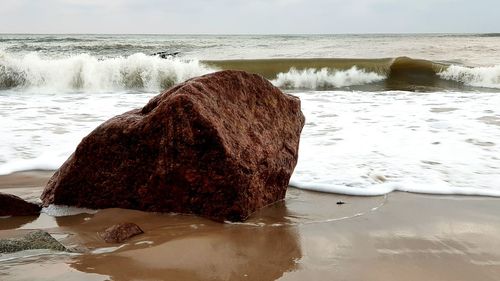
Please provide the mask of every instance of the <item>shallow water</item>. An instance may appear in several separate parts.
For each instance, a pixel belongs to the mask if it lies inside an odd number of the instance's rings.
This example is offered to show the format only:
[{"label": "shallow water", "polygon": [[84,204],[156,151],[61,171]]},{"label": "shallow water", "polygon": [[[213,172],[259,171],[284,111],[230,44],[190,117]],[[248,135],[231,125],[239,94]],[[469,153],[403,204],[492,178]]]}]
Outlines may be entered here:
[{"label": "shallow water", "polygon": [[[114,280],[131,280],[164,279],[166,275],[168,280],[235,280],[246,274],[252,276],[251,280],[273,280],[282,276],[284,272],[296,269],[301,253],[297,227],[335,222],[358,217],[374,212],[385,204],[386,197],[376,197],[353,201],[346,197],[330,197],[317,193],[308,193],[295,189],[289,189],[285,200],[254,213],[250,219],[244,223],[219,223],[195,216],[186,215],[151,213],[132,210],[116,209],[109,209],[72,214],[64,207],[53,208],[49,212],[46,208],[39,217],[20,217],[0,218],[0,238],[9,237],[34,229],[42,229],[49,232],[76,253],[58,253],[44,250],[26,251],[10,254],[0,254],[0,274],[11,280],[28,280],[33,277],[40,280],[79,280],[87,277],[91,280],[107,280],[111,275]],[[137,222],[146,233],[121,244],[105,244],[98,234],[111,225],[126,221]],[[40,196],[42,187],[20,188],[11,188],[0,188],[0,192],[7,192],[28,198]],[[346,206],[331,204],[331,199],[349,202]],[[4,177],[0,176],[0,182],[4,181]]]},{"label": "shallow water", "polygon": [[[43,229],[77,253],[58,253],[44,250],[26,251],[10,254],[0,254],[0,280],[177,280],[314,280],[337,278],[344,280],[389,280],[392,275],[405,276],[406,280],[496,280],[500,270],[500,245],[497,238],[500,233],[500,222],[497,217],[500,206],[495,198],[414,195],[395,192],[385,197],[372,197],[366,198],[316,193],[290,188],[284,201],[267,207],[251,216],[248,222],[241,224],[222,224],[194,216],[169,214],[148,213],[134,210],[108,209],[95,212],[53,217],[44,213],[37,217],[0,218],[0,238],[18,236],[32,229]],[[121,244],[105,244],[98,234],[111,225],[125,221],[136,222],[146,232]],[[0,177],[1,191],[19,195],[25,198],[38,197],[42,190],[41,186],[27,188],[15,187],[6,181],[15,182],[14,177],[32,176],[37,182],[36,175],[24,173]],[[344,201],[344,205],[336,205],[335,201]]]}]

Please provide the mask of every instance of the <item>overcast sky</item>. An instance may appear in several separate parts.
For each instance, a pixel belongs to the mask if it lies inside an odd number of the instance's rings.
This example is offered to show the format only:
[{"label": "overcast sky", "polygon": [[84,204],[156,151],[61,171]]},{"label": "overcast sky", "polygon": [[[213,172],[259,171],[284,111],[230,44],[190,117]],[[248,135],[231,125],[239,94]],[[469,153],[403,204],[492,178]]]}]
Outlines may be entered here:
[{"label": "overcast sky", "polygon": [[500,32],[500,0],[299,0],[66,0],[0,0],[0,33],[157,33],[161,34],[180,33],[242,34],[283,33],[403,33],[426,32]]}]

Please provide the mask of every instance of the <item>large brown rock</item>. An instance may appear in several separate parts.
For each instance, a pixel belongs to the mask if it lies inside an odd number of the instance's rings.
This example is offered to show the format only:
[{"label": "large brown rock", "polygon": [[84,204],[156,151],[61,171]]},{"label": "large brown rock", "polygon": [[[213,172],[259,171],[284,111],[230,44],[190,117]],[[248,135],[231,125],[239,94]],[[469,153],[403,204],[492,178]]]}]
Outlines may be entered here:
[{"label": "large brown rock", "polygon": [[304,117],[300,109],[300,100],[284,93],[260,76],[238,71],[223,71],[188,80],[151,99],[145,107],[127,112],[108,120],[83,139],[74,153],[52,177],[42,195],[43,205],[56,204],[92,208],[118,207],[151,211],[189,213],[197,214],[219,221],[225,220],[238,221],[244,220],[255,210],[284,198],[289,180],[297,161],[300,132],[304,124]]},{"label": "large brown rock", "polygon": [[0,193],[0,216],[38,216],[42,207],[37,204],[28,202],[14,195],[8,194]]}]

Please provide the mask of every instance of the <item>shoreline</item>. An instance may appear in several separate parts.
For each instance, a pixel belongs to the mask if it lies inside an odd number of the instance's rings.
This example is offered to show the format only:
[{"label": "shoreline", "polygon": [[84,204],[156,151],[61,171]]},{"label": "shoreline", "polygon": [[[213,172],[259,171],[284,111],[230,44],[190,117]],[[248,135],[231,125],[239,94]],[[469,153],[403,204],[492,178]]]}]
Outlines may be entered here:
[{"label": "shoreline", "polygon": [[48,171],[44,170],[32,170],[28,171],[15,172],[7,175],[0,175],[0,189],[12,188],[21,187],[39,187],[46,184],[49,178],[54,174],[55,170]]},{"label": "shoreline", "polygon": [[[1,255],[0,275],[12,280],[66,280],[70,279],[101,280],[155,280],[159,279],[178,280],[319,280],[324,279],[349,280],[390,280],[395,276],[405,276],[405,280],[496,280],[500,273],[500,218],[500,198],[468,196],[441,196],[396,192],[377,197],[358,197],[312,192],[289,188],[285,201],[269,206],[253,215],[247,222],[239,224],[221,224],[195,216],[151,213],[132,210],[116,209],[101,210],[94,214],[54,217],[42,214],[37,218],[1,218],[0,237],[20,235],[30,229],[44,229],[66,246],[80,250],[84,254],[72,255],[47,253],[37,256],[6,260],[6,255]],[[31,171],[0,177],[0,192],[9,192],[27,199],[36,198],[42,191],[44,183],[51,176],[50,172]],[[146,233],[121,244],[105,244],[97,234],[108,226],[123,221],[137,222]],[[336,205],[341,200],[347,204]]]}]

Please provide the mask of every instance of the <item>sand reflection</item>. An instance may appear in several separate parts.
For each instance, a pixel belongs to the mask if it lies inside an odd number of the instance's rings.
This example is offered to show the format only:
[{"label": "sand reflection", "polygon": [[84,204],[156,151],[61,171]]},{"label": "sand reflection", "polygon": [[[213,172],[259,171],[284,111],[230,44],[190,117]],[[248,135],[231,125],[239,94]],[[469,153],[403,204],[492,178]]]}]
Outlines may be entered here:
[{"label": "sand reflection", "polygon": [[[193,216],[154,214],[128,210],[110,209],[101,211],[84,223],[71,226],[67,217],[61,227],[74,234],[72,239],[75,244],[85,245],[88,249],[88,253],[73,258],[70,262],[71,267],[83,272],[110,276],[111,280],[276,280],[286,272],[293,271],[297,268],[297,262],[302,256],[297,229],[289,226],[275,227],[268,225],[257,227],[249,225],[221,224]],[[132,221],[138,223],[146,233],[131,240],[119,249],[109,248],[113,252],[94,254],[100,250],[111,245],[102,243],[97,233],[109,225],[121,221]],[[271,207],[274,218],[282,220],[289,215],[286,205],[282,203]]]},{"label": "sand reflection", "polygon": [[6,230],[19,228],[36,220],[37,220],[38,216],[21,216],[19,217],[12,217],[0,218],[0,230]]}]

